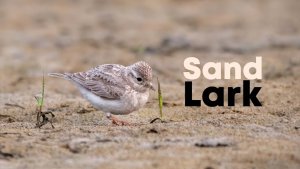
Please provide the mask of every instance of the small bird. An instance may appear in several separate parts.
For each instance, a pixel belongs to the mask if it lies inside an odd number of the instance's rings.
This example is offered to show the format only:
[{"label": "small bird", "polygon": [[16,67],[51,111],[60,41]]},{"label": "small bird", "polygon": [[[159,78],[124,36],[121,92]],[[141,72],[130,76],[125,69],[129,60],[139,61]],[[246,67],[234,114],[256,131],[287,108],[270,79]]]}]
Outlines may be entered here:
[{"label": "small bird", "polygon": [[122,65],[116,64],[106,64],[100,65],[85,72],[69,73],[49,73],[48,76],[63,78],[69,80],[75,84],[85,99],[86,99],[97,109],[99,109],[106,113],[106,117],[111,120],[113,124],[120,125],[129,125],[129,123],[125,121],[118,119],[111,114],[118,115],[125,115],[137,110],[144,106],[148,100],[149,94],[149,89],[155,90],[152,83],[152,69],[145,61],[140,61],[126,67]]}]

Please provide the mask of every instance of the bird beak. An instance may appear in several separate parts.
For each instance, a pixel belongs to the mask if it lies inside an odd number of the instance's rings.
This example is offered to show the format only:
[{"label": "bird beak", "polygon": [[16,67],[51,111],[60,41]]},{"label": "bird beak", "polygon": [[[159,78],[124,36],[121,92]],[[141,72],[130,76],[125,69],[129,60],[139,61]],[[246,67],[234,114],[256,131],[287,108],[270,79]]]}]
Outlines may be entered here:
[{"label": "bird beak", "polygon": [[155,89],[152,83],[150,82],[148,85],[151,90],[155,91]]}]

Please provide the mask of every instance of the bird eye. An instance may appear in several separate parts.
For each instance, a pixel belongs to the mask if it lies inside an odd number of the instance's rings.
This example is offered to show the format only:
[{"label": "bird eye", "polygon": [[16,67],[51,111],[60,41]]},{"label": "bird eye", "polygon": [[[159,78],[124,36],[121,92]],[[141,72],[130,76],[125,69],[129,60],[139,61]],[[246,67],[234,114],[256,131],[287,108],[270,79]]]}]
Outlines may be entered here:
[{"label": "bird eye", "polygon": [[138,76],[137,81],[141,82],[142,80],[143,79],[139,77]]}]

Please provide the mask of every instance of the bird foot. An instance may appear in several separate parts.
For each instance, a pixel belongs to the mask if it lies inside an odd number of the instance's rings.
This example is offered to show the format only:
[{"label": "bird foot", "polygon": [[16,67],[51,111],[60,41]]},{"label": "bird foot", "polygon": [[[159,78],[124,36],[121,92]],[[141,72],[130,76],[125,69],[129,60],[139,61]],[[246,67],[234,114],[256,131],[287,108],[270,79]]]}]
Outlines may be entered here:
[{"label": "bird foot", "polygon": [[131,124],[130,123],[119,119],[113,116],[112,115],[110,119],[112,120],[112,124],[114,124],[120,126],[130,126]]}]

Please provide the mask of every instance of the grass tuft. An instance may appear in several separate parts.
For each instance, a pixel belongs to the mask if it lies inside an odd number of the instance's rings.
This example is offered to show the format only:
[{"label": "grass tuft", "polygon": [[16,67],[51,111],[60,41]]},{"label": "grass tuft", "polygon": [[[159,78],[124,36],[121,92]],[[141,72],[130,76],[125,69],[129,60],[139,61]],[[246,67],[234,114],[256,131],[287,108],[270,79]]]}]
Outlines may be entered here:
[{"label": "grass tuft", "polygon": [[[53,129],[54,127],[52,123],[52,119],[55,117],[53,113],[50,111],[43,112],[42,109],[44,104],[45,90],[45,77],[43,72],[42,84],[42,88],[41,95],[34,96],[37,102],[37,108],[36,110],[37,114],[37,118],[36,127],[40,128],[41,127],[49,122],[51,125]],[[51,116],[51,118],[50,119],[45,115],[50,114]],[[42,116],[42,120],[41,122],[41,118]]]},{"label": "grass tuft", "polygon": [[160,84],[160,82],[157,76],[158,93],[158,98],[159,104],[160,118],[163,119],[163,110],[162,112],[163,104],[163,100]]},{"label": "grass tuft", "polygon": [[153,122],[160,121],[162,123],[163,123],[167,122],[163,120],[164,116],[163,115],[163,109],[162,111],[163,107],[163,100],[160,84],[160,82],[157,76],[158,93],[158,100],[159,108],[160,116],[159,118],[155,118],[149,122],[151,123],[155,123]]},{"label": "grass tuft", "polygon": [[42,89],[41,96],[37,95],[36,97],[35,95],[36,102],[37,100],[37,105],[40,111],[42,111],[42,109],[44,102],[45,87],[45,79],[44,74],[43,72],[42,85]]}]

